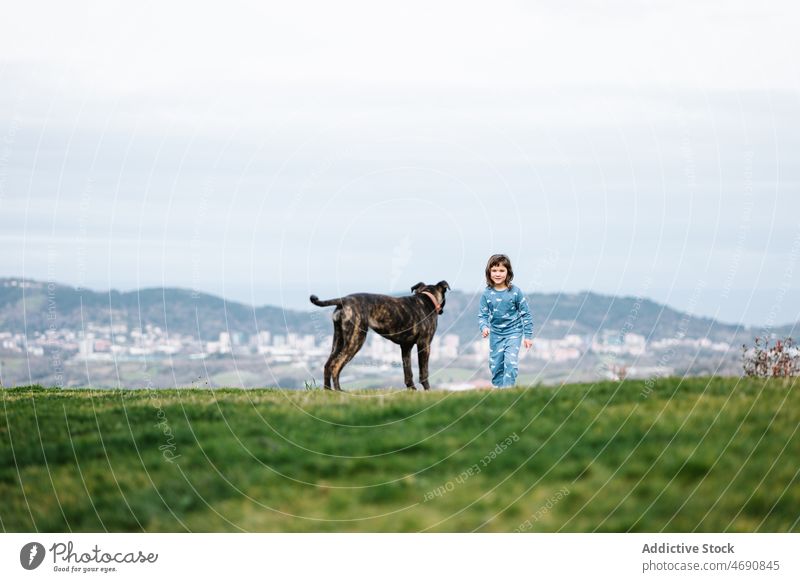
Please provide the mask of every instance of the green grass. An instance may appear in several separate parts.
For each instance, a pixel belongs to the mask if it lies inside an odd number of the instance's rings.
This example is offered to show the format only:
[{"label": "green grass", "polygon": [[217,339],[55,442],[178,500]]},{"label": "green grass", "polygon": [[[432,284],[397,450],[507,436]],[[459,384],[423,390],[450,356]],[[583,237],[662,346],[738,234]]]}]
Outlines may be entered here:
[{"label": "green grass", "polygon": [[444,392],[366,391],[340,394],[316,390],[69,390],[24,388],[0,391],[0,525],[4,531],[543,531],[800,531],[800,433],[800,397],[797,383],[729,378],[658,379],[650,394],[641,380],[500,391]]}]

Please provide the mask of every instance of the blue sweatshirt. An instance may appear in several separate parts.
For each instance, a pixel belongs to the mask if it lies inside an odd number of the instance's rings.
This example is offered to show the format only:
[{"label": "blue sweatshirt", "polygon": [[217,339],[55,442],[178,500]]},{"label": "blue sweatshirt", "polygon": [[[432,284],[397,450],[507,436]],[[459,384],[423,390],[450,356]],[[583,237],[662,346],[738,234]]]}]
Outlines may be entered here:
[{"label": "blue sweatshirt", "polygon": [[533,321],[524,292],[515,285],[499,292],[492,287],[487,286],[481,297],[478,318],[480,329],[489,328],[490,333],[505,337],[511,335],[522,332],[524,338],[531,339],[533,334]]}]

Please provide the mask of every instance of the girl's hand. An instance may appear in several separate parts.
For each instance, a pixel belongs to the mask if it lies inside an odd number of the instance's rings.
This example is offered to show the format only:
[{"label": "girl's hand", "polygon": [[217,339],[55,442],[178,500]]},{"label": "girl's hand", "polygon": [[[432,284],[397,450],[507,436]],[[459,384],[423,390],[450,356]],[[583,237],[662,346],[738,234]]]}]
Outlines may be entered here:
[{"label": "girl's hand", "polygon": [[532,339],[525,338],[524,340],[523,338],[523,343],[525,348],[528,349],[532,347],[533,343]]},{"label": "girl's hand", "polygon": [[482,337],[485,338],[489,335],[489,330],[488,328],[484,328],[482,331]]}]

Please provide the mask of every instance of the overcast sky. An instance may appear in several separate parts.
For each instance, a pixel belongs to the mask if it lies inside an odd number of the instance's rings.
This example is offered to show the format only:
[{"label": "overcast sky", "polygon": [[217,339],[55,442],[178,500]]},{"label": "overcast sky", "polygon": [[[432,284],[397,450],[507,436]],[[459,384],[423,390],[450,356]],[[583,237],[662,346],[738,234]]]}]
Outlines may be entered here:
[{"label": "overcast sky", "polygon": [[249,303],[308,309],[307,295],[336,296],[358,291],[405,292],[416,282],[447,280],[457,290],[480,291],[486,258],[494,252],[509,253],[524,291],[573,292],[582,290],[647,297],[728,322],[779,324],[800,319],[800,79],[796,2],[630,2],[398,3],[302,2],[163,5],[138,2],[20,2],[4,7],[0,31],[0,238],[0,276],[24,276],[101,289],[166,285],[194,288]]}]

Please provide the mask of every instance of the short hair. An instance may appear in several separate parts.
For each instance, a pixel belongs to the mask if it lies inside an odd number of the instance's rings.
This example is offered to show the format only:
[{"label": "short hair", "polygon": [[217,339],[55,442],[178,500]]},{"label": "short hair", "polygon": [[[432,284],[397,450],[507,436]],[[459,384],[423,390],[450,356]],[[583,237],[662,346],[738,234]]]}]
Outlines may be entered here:
[{"label": "short hair", "polygon": [[492,267],[499,266],[504,266],[507,270],[507,274],[505,283],[510,289],[514,275],[510,260],[505,254],[494,254],[489,259],[485,271],[485,275],[487,286],[492,287],[494,284],[490,275]]}]

